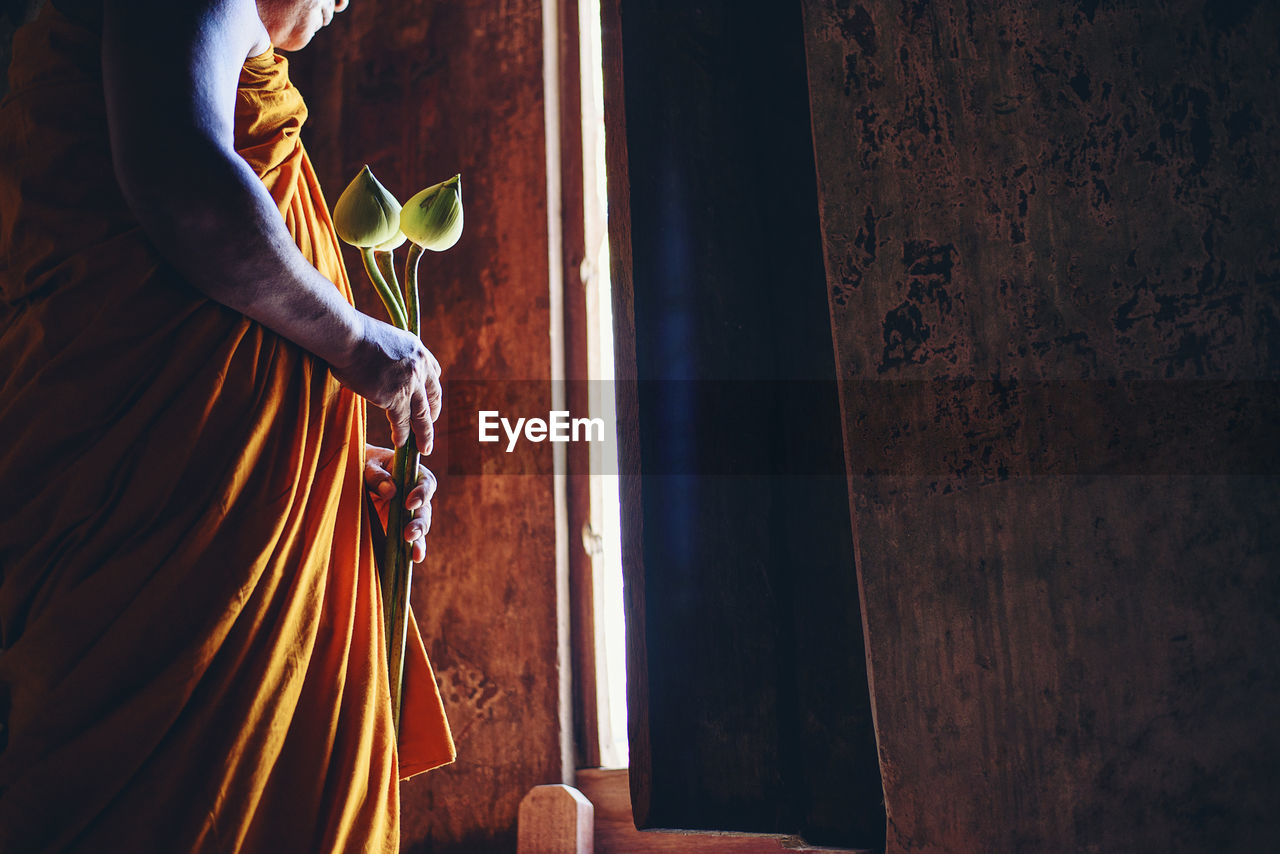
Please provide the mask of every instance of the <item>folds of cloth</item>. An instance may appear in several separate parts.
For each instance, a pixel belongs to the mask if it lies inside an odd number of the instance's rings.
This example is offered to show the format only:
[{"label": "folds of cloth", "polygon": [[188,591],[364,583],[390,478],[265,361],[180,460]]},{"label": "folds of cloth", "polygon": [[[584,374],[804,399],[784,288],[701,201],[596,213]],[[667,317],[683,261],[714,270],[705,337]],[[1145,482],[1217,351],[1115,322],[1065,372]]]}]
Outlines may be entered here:
[{"label": "folds of cloth", "polygon": [[[16,36],[10,93],[0,112],[0,852],[334,852],[398,850],[398,780],[453,760],[453,747],[430,666],[412,619],[400,748],[393,735],[375,566],[363,493],[364,407],[314,358],[262,327],[198,294],[161,259],[130,215],[112,175],[96,36],[47,9]],[[328,213],[298,135],[306,112],[282,57],[269,53],[244,63],[236,105],[236,147],[265,183],[304,254],[351,299]]]}]

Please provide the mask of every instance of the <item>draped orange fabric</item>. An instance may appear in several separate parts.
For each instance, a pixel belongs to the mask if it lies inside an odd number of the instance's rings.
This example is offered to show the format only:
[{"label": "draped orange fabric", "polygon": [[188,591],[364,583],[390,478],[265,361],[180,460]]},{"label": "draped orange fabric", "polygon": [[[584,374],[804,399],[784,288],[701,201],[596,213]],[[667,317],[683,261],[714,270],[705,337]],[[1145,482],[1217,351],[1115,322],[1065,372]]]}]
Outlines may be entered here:
[{"label": "draped orange fabric", "polygon": [[[257,324],[197,293],[158,255],[130,214],[114,180],[107,139],[97,38],[49,8],[15,37],[10,95],[0,107],[0,724],[0,852],[390,852],[398,849],[398,779],[453,760],[453,744],[422,643],[412,619],[400,751],[392,733],[376,574],[363,493],[364,405],[332,378],[324,364]],[[282,57],[271,53],[245,62],[236,103],[236,148],[262,178],[304,254],[351,299],[329,216],[298,134],[307,113]]]}]

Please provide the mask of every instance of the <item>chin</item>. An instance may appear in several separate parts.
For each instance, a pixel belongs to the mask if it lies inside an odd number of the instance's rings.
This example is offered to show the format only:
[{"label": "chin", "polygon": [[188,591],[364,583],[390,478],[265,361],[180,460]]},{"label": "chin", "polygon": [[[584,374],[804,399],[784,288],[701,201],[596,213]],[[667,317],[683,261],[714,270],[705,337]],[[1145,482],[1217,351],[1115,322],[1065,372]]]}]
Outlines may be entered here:
[{"label": "chin", "polygon": [[307,46],[318,30],[302,30],[300,31],[293,31],[279,40],[273,39],[273,44],[276,49],[286,51],[297,51]]}]

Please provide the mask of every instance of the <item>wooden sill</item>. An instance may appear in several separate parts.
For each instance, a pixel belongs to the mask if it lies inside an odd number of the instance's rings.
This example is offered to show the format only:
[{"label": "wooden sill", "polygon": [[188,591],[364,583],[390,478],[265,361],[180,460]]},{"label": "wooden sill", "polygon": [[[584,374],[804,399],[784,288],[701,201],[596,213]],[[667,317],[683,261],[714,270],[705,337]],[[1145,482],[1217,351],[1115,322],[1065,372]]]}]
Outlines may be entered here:
[{"label": "wooden sill", "polygon": [[594,854],[667,854],[671,852],[690,852],[694,854],[787,854],[791,852],[845,852],[849,854],[868,854],[847,849],[810,847],[799,837],[787,836],[665,830],[640,831],[635,828],[632,813],[627,769],[602,769],[578,769],[575,786],[591,801],[594,808]]}]

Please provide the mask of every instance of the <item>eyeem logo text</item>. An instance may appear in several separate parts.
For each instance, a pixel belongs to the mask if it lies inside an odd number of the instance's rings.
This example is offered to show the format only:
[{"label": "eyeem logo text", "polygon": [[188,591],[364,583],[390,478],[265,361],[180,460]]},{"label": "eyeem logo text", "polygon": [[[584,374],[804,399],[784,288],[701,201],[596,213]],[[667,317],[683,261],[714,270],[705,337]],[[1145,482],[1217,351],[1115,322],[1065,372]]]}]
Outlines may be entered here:
[{"label": "eyeem logo text", "polygon": [[497,410],[479,410],[478,415],[478,441],[482,443],[492,443],[500,441],[497,428],[501,427],[507,438],[506,452],[511,454],[522,435],[525,440],[536,443],[546,441],[563,443],[584,441],[591,442],[603,442],[605,438],[605,423],[603,418],[571,418],[568,410],[553,410],[548,413],[548,419],[518,417],[513,424]]}]

